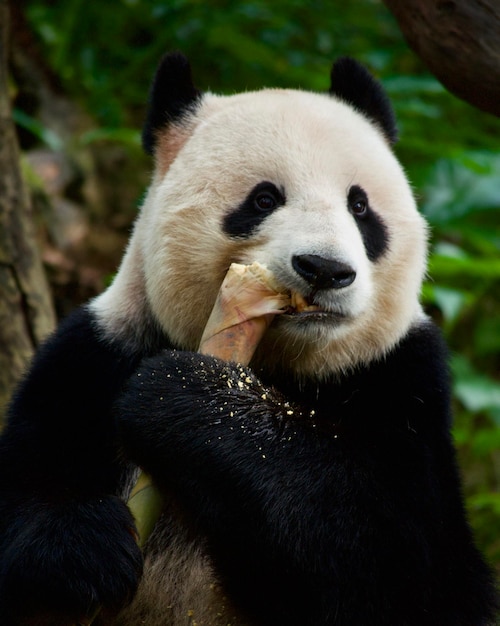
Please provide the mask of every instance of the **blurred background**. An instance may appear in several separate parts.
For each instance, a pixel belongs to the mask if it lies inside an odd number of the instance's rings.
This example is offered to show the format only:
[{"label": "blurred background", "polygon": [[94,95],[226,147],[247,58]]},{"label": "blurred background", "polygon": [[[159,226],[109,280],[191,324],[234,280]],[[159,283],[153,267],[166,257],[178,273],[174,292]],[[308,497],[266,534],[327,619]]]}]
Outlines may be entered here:
[{"label": "blurred background", "polygon": [[196,83],[199,89],[227,93],[272,85],[326,91],[331,63],[336,57],[348,54],[363,62],[381,80],[392,100],[399,120],[400,140],[395,149],[411,180],[422,211],[432,226],[432,254],[423,296],[426,309],[442,327],[451,349],[456,420],[454,427],[469,513],[481,548],[500,571],[500,119],[479,111],[448,93],[408,47],[393,16],[380,0],[292,0],[256,1],[178,0],[115,0],[107,2],[31,0],[11,3],[10,85],[14,119],[21,148],[23,172],[31,193],[40,248],[58,318],[104,288],[116,270],[152,168],[152,162],[141,153],[140,134],[150,80],[160,56],[167,50],[180,49],[191,59]]}]

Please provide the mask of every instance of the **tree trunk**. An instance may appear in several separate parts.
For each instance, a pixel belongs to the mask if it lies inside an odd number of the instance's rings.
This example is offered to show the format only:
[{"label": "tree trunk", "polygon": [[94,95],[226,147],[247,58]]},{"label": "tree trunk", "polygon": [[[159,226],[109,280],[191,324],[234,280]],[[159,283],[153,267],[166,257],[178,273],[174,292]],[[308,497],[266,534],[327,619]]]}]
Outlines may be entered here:
[{"label": "tree trunk", "polygon": [[21,174],[19,149],[10,107],[7,76],[8,38],[8,8],[6,0],[0,0],[0,426],[3,420],[5,409],[16,383],[25,369],[36,348],[43,339],[55,327],[55,318],[48,285],[41,261],[36,239],[29,196]]},{"label": "tree trunk", "polygon": [[383,0],[387,6],[395,16],[403,33],[409,44],[443,85],[452,93],[481,110],[500,116],[500,7],[499,0]]}]

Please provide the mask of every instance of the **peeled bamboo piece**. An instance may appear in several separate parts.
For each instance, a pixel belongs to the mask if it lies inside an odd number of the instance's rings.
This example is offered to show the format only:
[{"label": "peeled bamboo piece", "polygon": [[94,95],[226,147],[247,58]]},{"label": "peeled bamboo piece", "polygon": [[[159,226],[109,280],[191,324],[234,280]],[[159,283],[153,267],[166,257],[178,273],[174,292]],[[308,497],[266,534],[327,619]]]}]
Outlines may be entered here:
[{"label": "peeled bamboo piece", "polygon": [[272,273],[257,261],[250,265],[231,264],[220,289],[200,342],[199,352],[229,361],[234,361],[245,365],[249,363],[257,346],[275,315],[281,313],[290,301],[290,297],[280,289]]},{"label": "peeled bamboo piece", "polygon": [[128,502],[128,506],[134,518],[138,535],[137,540],[138,545],[142,548],[144,545],[161,513],[163,503],[163,499],[160,493],[153,483],[151,478],[146,472],[140,471],[137,481],[130,495]]}]

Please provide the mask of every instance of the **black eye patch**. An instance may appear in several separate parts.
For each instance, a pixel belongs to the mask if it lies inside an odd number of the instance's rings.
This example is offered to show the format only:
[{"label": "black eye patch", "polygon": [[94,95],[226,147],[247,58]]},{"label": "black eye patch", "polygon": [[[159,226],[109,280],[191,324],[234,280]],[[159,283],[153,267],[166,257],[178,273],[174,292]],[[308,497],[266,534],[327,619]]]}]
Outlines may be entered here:
[{"label": "black eye patch", "polygon": [[223,224],[223,231],[228,235],[234,237],[250,237],[258,226],[274,211],[278,208],[284,205],[286,200],[283,192],[278,189],[272,182],[264,181],[255,186],[240,205],[230,213],[224,217]]},{"label": "black eye patch", "polygon": [[387,249],[389,244],[389,232],[382,218],[371,209],[368,196],[364,190],[358,185],[353,185],[349,190],[347,199],[347,203],[349,211],[354,217],[363,240],[368,259],[373,262],[377,261],[384,253]]}]

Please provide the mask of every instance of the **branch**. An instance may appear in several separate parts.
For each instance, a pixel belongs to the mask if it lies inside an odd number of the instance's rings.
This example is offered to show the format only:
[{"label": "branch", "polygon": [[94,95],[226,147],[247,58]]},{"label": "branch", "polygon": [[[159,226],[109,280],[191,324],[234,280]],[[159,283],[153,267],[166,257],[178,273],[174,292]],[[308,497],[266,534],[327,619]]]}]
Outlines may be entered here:
[{"label": "branch", "polygon": [[408,43],[429,69],[450,92],[478,108],[493,115],[500,116],[500,13],[498,0],[383,0],[394,15]]}]

